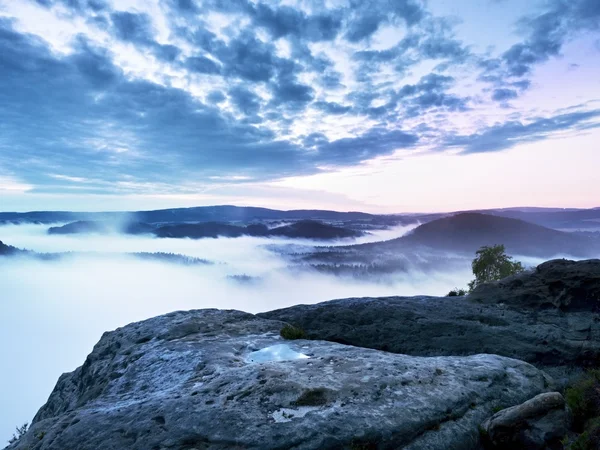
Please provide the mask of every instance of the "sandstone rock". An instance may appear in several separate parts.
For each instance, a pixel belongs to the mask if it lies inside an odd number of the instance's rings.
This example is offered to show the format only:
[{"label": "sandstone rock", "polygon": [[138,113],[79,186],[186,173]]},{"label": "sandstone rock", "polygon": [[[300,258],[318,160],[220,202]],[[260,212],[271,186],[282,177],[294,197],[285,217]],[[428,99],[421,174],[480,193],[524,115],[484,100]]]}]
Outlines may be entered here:
[{"label": "sandstone rock", "polygon": [[260,314],[260,317],[284,321],[303,329],[306,333],[307,338],[328,340],[340,343],[404,354],[424,356],[455,355],[468,355],[482,353],[489,353],[520,359],[545,368],[594,366],[600,361],[600,315],[585,311],[564,312],[557,309],[520,309],[494,304],[476,304],[463,297],[446,298],[426,297],[390,297],[336,300],[313,305],[302,305]]},{"label": "sandstone rock", "polygon": [[580,261],[573,261],[560,259],[546,262],[540,265],[533,272],[527,272],[509,277],[497,282],[480,285],[470,294],[468,300],[488,304],[497,304],[501,303],[519,308],[535,309],[548,308],[557,308],[563,311],[588,311],[596,313],[600,312],[600,259]]},{"label": "sandstone rock", "polygon": [[484,431],[486,448],[502,450],[522,449],[529,450],[562,449],[561,439],[567,434],[570,424],[569,414],[564,399],[559,392],[547,392],[539,395],[519,405],[502,410],[483,423],[482,427]]},{"label": "sandstone rock", "polygon": [[308,338],[325,340],[398,353],[423,356],[491,353],[520,359],[545,368],[557,374],[565,372],[567,377],[574,368],[598,365],[600,355],[600,260],[574,261],[554,260],[542,264],[534,271],[507,278],[501,281],[480,286],[467,297],[444,298],[428,297],[398,297],[337,300],[314,305],[300,305],[258,315],[266,318],[284,321],[305,330]]},{"label": "sandstone rock", "polygon": [[548,381],[544,373],[521,361],[493,355],[424,358],[400,355],[320,341],[284,341],[278,336],[282,323],[235,311],[202,310],[173,313],[130,325],[105,334],[80,368],[60,378],[47,403],[38,412],[28,433],[9,449],[61,450],[116,449],[173,450],[242,448],[263,449],[349,449],[368,448],[425,450],[430,449],[475,449],[480,445],[478,425],[499,405],[514,405],[547,390]]}]

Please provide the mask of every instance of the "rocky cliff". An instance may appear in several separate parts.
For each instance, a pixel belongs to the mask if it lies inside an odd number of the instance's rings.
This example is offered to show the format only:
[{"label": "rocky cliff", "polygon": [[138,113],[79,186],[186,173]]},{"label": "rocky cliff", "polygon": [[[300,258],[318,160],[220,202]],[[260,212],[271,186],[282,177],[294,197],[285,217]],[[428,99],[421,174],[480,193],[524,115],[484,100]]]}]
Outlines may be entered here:
[{"label": "rocky cliff", "polygon": [[61,377],[47,403],[40,409],[28,433],[9,449],[63,450],[96,449],[185,450],[215,448],[291,449],[344,448],[471,449],[479,446],[478,425],[497,408],[518,404],[548,389],[549,381],[543,373],[525,362],[493,355],[424,358],[388,353],[321,341],[283,341],[278,335],[283,323],[235,311],[202,310],[174,313],[130,325],[104,335],[81,367]]}]

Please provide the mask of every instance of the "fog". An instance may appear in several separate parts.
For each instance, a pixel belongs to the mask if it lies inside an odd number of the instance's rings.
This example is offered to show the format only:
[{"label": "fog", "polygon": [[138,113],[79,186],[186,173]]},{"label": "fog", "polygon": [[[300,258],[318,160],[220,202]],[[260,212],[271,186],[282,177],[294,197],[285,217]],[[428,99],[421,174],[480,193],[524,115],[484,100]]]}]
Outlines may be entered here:
[{"label": "fog", "polygon": [[[0,226],[0,240],[7,244],[40,252],[79,252],[49,262],[26,257],[0,258],[0,356],[4,362],[0,374],[0,447],[11,436],[15,426],[30,421],[37,410],[46,400],[60,374],[78,368],[104,332],[129,323],[176,310],[206,308],[237,309],[254,313],[304,303],[313,303],[343,297],[403,295],[443,295],[456,286],[465,286],[471,277],[469,267],[454,273],[420,273],[415,271],[397,275],[385,283],[367,282],[290,269],[285,259],[272,251],[273,245],[307,245],[306,241],[247,237],[192,240],[184,239],[160,239],[147,236],[101,235],[47,235],[47,226],[36,225]],[[188,266],[153,260],[143,260],[127,254],[133,252],[159,252],[176,253],[211,260],[216,264]],[[396,238],[414,227],[400,227],[361,238],[358,242]],[[256,278],[249,282],[237,282],[231,275],[248,275]],[[347,244],[354,241],[343,241],[336,244]]]}]

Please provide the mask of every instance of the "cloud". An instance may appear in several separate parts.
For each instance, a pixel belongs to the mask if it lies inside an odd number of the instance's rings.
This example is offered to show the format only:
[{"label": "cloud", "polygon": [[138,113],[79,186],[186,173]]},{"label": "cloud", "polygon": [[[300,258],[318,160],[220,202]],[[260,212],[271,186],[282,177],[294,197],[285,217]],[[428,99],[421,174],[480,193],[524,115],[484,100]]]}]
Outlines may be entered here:
[{"label": "cloud", "polygon": [[402,21],[409,26],[414,25],[423,19],[425,14],[422,5],[418,2],[411,0],[397,0],[392,2],[384,0],[350,0],[347,12],[348,16],[346,23],[346,29],[345,38],[349,41],[354,43],[359,42],[372,36],[382,25]]},{"label": "cloud", "polygon": [[[62,58],[55,56],[39,38],[14,31],[5,20],[0,31],[0,63],[3,67],[0,95],[9,100],[0,104],[0,111],[7,120],[0,143],[0,165],[15,171],[28,182],[43,185],[50,177],[43,174],[50,165],[76,177],[102,180],[107,184],[100,186],[89,185],[86,189],[117,189],[120,181],[150,180],[154,183],[180,183],[198,178],[198,174],[210,176],[235,173],[257,179],[269,179],[318,171],[325,164],[334,167],[352,164],[414,144],[418,140],[408,132],[372,130],[341,141],[324,141],[316,152],[280,138],[271,130],[253,125],[261,108],[262,99],[242,84],[228,90],[230,101],[242,113],[253,118],[250,122],[239,122],[228,112],[203,103],[183,90],[139,79],[130,79],[111,61],[109,52],[81,39],[75,48],[77,52]],[[305,106],[313,97],[313,88],[285,77],[285,71],[279,69],[278,79],[270,85],[279,105]],[[130,35],[132,39],[141,39],[136,31]],[[168,167],[162,162],[167,154]],[[18,135],[18,141],[6,139]]]},{"label": "cloud", "polygon": [[241,86],[237,86],[228,91],[232,102],[243,114],[248,115],[255,115],[260,111],[261,103],[260,97],[255,94],[247,89]]},{"label": "cloud", "polygon": [[470,135],[450,136],[443,142],[444,147],[458,147],[462,149],[464,154],[501,151],[514,147],[521,143],[535,142],[547,139],[557,132],[569,130],[573,131],[600,128],[600,109],[586,112],[573,112],[546,118],[537,118],[526,123],[519,121],[511,121],[486,128],[479,132]]},{"label": "cloud", "polygon": [[259,3],[255,6],[249,4],[250,16],[253,18],[255,26],[267,29],[273,38],[277,39],[286,36],[296,36],[311,41],[330,41],[336,37],[342,25],[340,10],[327,14],[308,15],[301,11],[288,6],[284,6],[274,9],[263,3]]},{"label": "cloud", "polygon": [[[477,55],[453,19],[434,15],[428,3],[420,0],[341,0],[336,2],[304,1],[282,3],[244,0],[161,0],[160,8],[141,1],[135,9],[99,0],[30,0],[68,30],[46,36],[35,22],[10,9],[13,19],[0,19],[0,76],[1,112],[5,118],[0,136],[0,166],[42,192],[74,189],[47,174],[63,173],[94,181],[78,187],[93,192],[125,192],[135,186],[184,186],[188,180],[224,180],[238,175],[254,182],[339,169],[407,149],[426,149],[448,139],[465,140],[467,147],[481,149],[485,140],[494,149],[507,148],[495,126],[509,132],[516,124],[508,114],[492,127],[485,125],[486,108],[505,108],[533,85],[533,67],[561,53],[565,43],[580,33],[598,31],[598,3],[590,0],[549,0],[542,9],[529,8],[530,13],[518,23],[523,38],[507,47]],[[539,120],[521,109],[518,115],[525,125]],[[454,125],[467,122],[476,128],[469,136]],[[567,122],[566,129],[578,130],[578,123]]]},{"label": "cloud", "polygon": [[198,73],[209,74],[218,74],[221,70],[219,65],[212,60],[206,57],[202,56],[194,56],[186,58],[186,59],[184,64],[186,68],[192,72]]},{"label": "cloud", "polygon": [[154,33],[151,18],[146,14],[140,14],[128,12],[122,12],[120,11],[111,13],[110,17],[118,38],[124,41],[146,45],[153,42],[153,37]]},{"label": "cloud", "polygon": [[505,102],[505,101],[514,99],[518,97],[518,94],[516,90],[512,89],[495,89],[492,96],[493,100],[501,102]]},{"label": "cloud", "polygon": [[58,4],[61,4],[71,10],[77,13],[84,14],[88,12],[100,12],[105,10],[109,7],[105,0],[35,0],[35,2],[42,6],[50,8]]},{"label": "cloud", "polygon": [[312,87],[292,81],[286,80],[277,84],[273,90],[277,103],[284,103],[288,102],[301,103],[306,103],[311,101],[314,95],[314,91]]},{"label": "cloud", "polygon": [[373,128],[361,136],[354,138],[345,138],[326,143],[318,146],[319,152],[319,158],[323,163],[332,164],[339,164],[340,162],[353,160],[366,161],[378,156],[390,154],[395,150],[399,148],[408,148],[413,146],[417,143],[418,139],[415,135],[407,133],[401,130],[390,130],[383,128]]},{"label": "cloud", "polygon": [[481,80],[494,83],[497,87],[502,88],[514,78],[521,78],[524,84],[521,90],[526,90],[531,82],[523,77],[531,76],[534,67],[560,55],[565,43],[574,36],[583,32],[596,31],[600,29],[600,3],[595,0],[551,0],[545,3],[546,9],[540,12],[525,17],[520,20],[520,27],[526,34],[526,39],[513,45],[498,58],[486,59],[482,60],[481,64],[484,70],[480,78]]},{"label": "cloud", "polygon": [[259,40],[254,36],[246,33],[239,37],[232,40],[228,46],[220,46],[215,54],[224,65],[224,72],[225,76],[231,76],[243,79],[252,82],[264,82],[268,81],[276,75],[278,66],[283,60],[275,56],[273,47],[271,45]]},{"label": "cloud", "polygon": [[344,105],[338,104],[340,103],[322,101],[314,102],[314,107],[327,113],[336,115],[340,114],[344,114],[348,112],[352,109],[350,106]]},{"label": "cloud", "polygon": [[134,13],[123,11],[115,11],[110,14],[110,21],[112,25],[115,36],[122,41],[138,45],[142,48],[148,49],[159,59],[163,61],[174,62],[181,53],[181,49],[173,45],[166,45],[158,43],[154,38],[156,32],[151,18],[148,14],[142,13]]}]

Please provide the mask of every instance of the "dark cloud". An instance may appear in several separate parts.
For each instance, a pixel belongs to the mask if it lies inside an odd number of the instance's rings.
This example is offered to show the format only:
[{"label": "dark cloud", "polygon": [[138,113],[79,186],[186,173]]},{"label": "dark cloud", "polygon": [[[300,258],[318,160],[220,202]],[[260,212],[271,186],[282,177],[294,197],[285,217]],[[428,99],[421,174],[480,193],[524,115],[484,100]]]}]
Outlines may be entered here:
[{"label": "dark cloud", "polygon": [[418,107],[416,113],[410,115],[414,116],[420,114],[423,109],[429,109],[435,107],[440,108],[444,108],[449,112],[466,111],[468,108],[468,100],[455,95],[443,93],[429,92],[418,96],[415,99],[415,103]]},{"label": "dark cloud", "polygon": [[192,57],[188,57],[185,61],[184,64],[186,68],[192,72],[198,73],[209,74],[217,74],[221,71],[219,66],[212,60],[206,57],[202,56],[196,56]]},{"label": "dark cloud", "polygon": [[195,0],[167,0],[171,7],[181,12],[186,13],[195,13],[200,11],[199,7]]},{"label": "dark cloud", "polygon": [[333,102],[321,101],[313,103],[313,107],[328,114],[338,115],[348,113],[352,108],[351,106],[343,105]]},{"label": "dark cloud", "polygon": [[154,44],[153,47],[154,53],[157,58],[164,61],[170,62],[174,62],[178,58],[182,51],[177,47],[173,45],[168,45]]},{"label": "dark cloud", "polygon": [[418,137],[400,130],[392,130],[384,128],[373,128],[361,136],[350,138],[345,138],[319,145],[319,158],[322,163],[327,163],[335,165],[342,164],[347,164],[351,161],[365,161],[381,155],[387,155],[398,149],[412,147],[417,143]]},{"label": "dark cloud", "polygon": [[151,44],[154,40],[154,32],[151,18],[146,14],[126,12],[119,11],[111,13],[110,17],[115,30],[115,36],[124,41],[145,45]]},{"label": "dark cloud", "polygon": [[180,49],[173,45],[166,45],[158,43],[154,38],[156,32],[153,25],[152,20],[147,14],[126,12],[122,11],[115,11],[110,14],[110,21],[112,25],[115,36],[122,41],[131,43],[150,51],[160,60],[168,62],[174,62],[181,53]]},{"label": "dark cloud", "polygon": [[350,24],[345,36],[347,40],[354,43],[362,40],[370,36],[377,31],[382,21],[382,17],[375,12],[370,15],[368,15],[358,18]]},{"label": "dark cloud", "polygon": [[351,42],[359,42],[370,37],[383,25],[392,23],[395,24],[402,22],[409,26],[414,25],[422,20],[425,13],[420,3],[412,0],[350,0],[348,9],[346,12],[347,17],[345,38]]},{"label": "dark cloud", "polygon": [[84,38],[80,37],[76,46],[77,50],[69,59],[80,73],[84,79],[88,81],[91,86],[98,89],[105,89],[110,85],[115,83],[122,75],[121,71],[115,67],[106,50],[97,48],[92,45]]},{"label": "dark cloud", "polygon": [[75,12],[80,14],[84,14],[89,12],[94,13],[100,12],[108,9],[108,3],[104,0],[35,0],[35,2],[45,7],[50,8],[57,4],[61,4],[71,10]]},{"label": "dark cloud", "polygon": [[241,112],[246,115],[251,116],[256,115],[260,110],[261,103],[260,99],[257,95],[245,88],[240,86],[236,86],[229,91],[229,95],[232,102],[238,109]]},{"label": "dark cloud", "polygon": [[359,62],[358,79],[367,82],[371,80],[373,73],[377,73],[382,65],[392,66],[395,71],[400,75],[408,74],[412,67],[423,61],[430,60],[439,60],[443,61],[438,65],[437,70],[446,70],[454,65],[466,63],[471,56],[470,50],[459,41],[453,37],[450,25],[445,20],[424,20],[420,30],[412,30],[394,46],[383,50],[362,50],[354,53],[353,59]]},{"label": "dark cloud", "polygon": [[518,97],[518,94],[516,90],[510,89],[495,89],[493,93],[492,98],[494,101],[505,102],[514,99]]},{"label": "dark cloud", "polygon": [[267,82],[277,74],[277,65],[282,61],[275,56],[275,52],[273,46],[258,39],[254,36],[246,33],[241,36],[232,40],[228,46],[221,46],[213,53],[224,65],[224,74],[228,76],[232,76],[244,79],[253,82]]},{"label": "dark cloud", "polygon": [[255,26],[266,28],[275,39],[290,35],[300,37],[309,41],[326,41],[334,39],[340,30],[342,24],[340,11],[334,11],[328,14],[308,15],[301,11],[288,6],[284,6],[274,9],[263,3],[258,3],[256,6],[252,5],[249,7],[251,16],[254,20]]},{"label": "dark cloud", "polygon": [[548,118],[537,118],[525,124],[520,121],[512,121],[492,126],[474,134],[448,137],[444,143],[444,147],[457,147],[462,148],[464,154],[487,152],[494,152],[508,149],[522,143],[541,141],[548,138],[555,132],[569,130],[578,130],[594,128],[600,128],[600,110],[584,112],[575,112],[563,114]]},{"label": "dark cloud", "polygon": [[432,108],[441,108],[447,111],[452,112],[465,111],[469,109],[469,97],[460,97],[447,91],[456,83],[454,77],[432,73],[425,76],[415,85],[406,85],[399,89],[394,95],[395,102],[400,101],[405,105],[408,117],[415,117],[425,113],[428,110]]},{"label": "dark cloud", "polygon": [[309,135],[304,137],[303,139],[303,143],[305,147],[310,148],[315,148],[321,145],[326,144],[329,142],[327,138],[324,134],[320,133],[312,133]]},{"label": "dark cloud", "polygon": [[210,103],[214,104],[217,104],[222,102],[226,100],[226,96],[220,91],[214,90],[216,91],[212,91],[207,95],[207,99]]},{"label": "dark cloud", "polygon": [[463,46],[462,42],[455,39],[439,36],[431,36],[422,40],[419,45],[419,51],[422,58],[431,59],[449,59],[455,62],[462,62],[468,57],[470,53],[468,49]]},{"label": "dark cloud", "polygon": [[342,82],[342,74],[336,71],[329,70],[319,76],[319,82],[322,87],[329,91],[332,90],[336,90],[345,87]]},{"label": "dark cloud", "polygon": [[273,91],[277,102],[285,103],[286,102],[297,102],[304,103],[309,102],[313,99],[314,91],[312,87],[299,83],[285,81],[276,85]]}]

